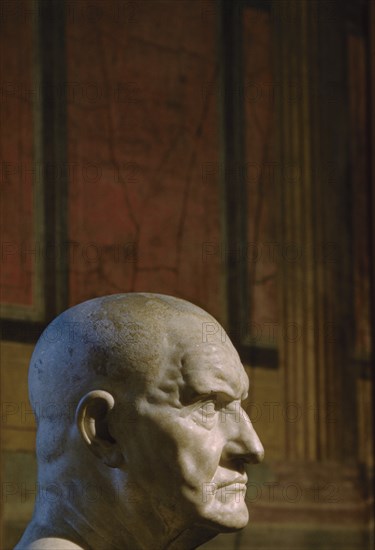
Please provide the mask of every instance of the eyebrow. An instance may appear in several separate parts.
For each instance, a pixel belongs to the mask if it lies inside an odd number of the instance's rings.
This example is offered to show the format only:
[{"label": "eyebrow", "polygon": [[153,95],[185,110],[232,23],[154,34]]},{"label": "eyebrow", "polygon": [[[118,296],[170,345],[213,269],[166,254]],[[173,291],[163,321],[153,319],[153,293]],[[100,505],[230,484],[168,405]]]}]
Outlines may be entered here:
[{"label": "eyebrow", "polygon": [[[228,355],[225,350],[213,350],[205,348],[201,349],[188,350],[183,357],[181,361],[181,371],[182,377],[187,386],[187,395],[193,391],[195,400],[200,395],[204,396],[208,394],[219,393],[227,395],[229,399],[243,401],[247,398],[249,386],[249,380],[243,365],[239,359],[237,361],[230,357],[228,362]],[[207,370],[210,373],[207,381]]]},{"label": "eyebrow", "polygon": [[234,401],[236,401],[238,400],[242,402],[246,400],[248,396],[248,391],[244,392],[243,391],[239,397],[238,397],[233,393],[222,389],[218,389],[217,391],[213,390],[213,393],[222,394],[226,395],[229,398]]},{"label": "eyebrow", "polygon": [[243,401],[247,398],[248,394],[248,389],[242,391],[240,396],[234,391],[231,385],[228,381],[217,379],[211,384],[210,383],[210,388],[205,389],[205,381],[200,388],[193,379],[189,385],[190,390],[193,390],[194,394],[194,400],[197,400],[201,397],[209,397],[210,395],[219,394],[225,395],[230,400],[234,401],[238,400]]}]

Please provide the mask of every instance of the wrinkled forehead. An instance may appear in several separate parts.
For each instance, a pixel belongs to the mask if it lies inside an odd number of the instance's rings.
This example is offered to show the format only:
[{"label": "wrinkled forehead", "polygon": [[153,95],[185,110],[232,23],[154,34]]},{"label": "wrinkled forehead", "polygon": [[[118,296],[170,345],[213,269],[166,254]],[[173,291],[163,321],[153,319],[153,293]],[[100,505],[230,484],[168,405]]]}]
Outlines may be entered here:
[{"label": "wrinkled forehead", "polygon": [[182,403],[212,393],[221,393],[234,400],[243,400],[247,396],[249,384],[248,378],[237,352],[223,328],[212,317],[189,315],[174,318],[166,329],[164,337],[159,340],[161,361],[150,370],[146,376],[148,391],[162,400],[167,397]]},{"label": "wrinkled forehead", "polygon": [[249,386],[249,382],[248,377],[237,353],[230,341],[225,342],[207,343],[202,343],[194,345],[188,345],[182,359],[182,374],[185,382],[192,392],[198,395],[203,395],[213,393],[221,393],[234,400],[243,400],[247,397]]}]

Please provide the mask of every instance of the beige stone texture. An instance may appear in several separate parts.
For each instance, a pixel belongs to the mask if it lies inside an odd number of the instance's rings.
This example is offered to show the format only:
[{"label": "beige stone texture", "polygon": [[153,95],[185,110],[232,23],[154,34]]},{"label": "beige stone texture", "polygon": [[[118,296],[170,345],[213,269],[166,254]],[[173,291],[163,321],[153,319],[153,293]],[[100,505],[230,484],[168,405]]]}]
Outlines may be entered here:
[{"label": "beige stone texture", "polygon": [[0,347],[1,383],[1,399],[2,409],[1,432],[1,445],[3,450],[16,451],[33,451],[35,448],[35,422],[28,396],[27,379],[28,366],[34,345],[2,341]]}]

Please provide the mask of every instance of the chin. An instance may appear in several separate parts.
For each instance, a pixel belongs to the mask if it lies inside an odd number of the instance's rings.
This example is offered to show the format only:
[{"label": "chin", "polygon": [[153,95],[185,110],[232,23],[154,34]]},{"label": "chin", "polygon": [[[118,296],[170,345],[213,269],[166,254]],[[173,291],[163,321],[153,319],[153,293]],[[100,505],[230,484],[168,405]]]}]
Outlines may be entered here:
[{"label": "chin", "polygon": [[206,509],[201,511],[201,522],[219,532],[233,532],[244,528],[248,524],[249,518],[249,513],[245,502],[242,499],[242,502],[228,501],[224,503],[214,499]]}]

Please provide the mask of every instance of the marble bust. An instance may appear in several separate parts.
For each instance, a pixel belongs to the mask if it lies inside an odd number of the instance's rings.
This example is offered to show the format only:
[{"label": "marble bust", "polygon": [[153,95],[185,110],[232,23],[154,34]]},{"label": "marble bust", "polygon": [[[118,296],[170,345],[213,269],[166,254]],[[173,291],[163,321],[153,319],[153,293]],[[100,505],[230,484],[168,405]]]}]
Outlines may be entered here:
[{"label": "marble bust", "polygon": [[75,306],[58,316],[46,329],[38,341],[31,360],[29,372],[29,393],[37,424],[38,487],[33,518],[15,549],[40,550],[113,550],[131,550],[194,549],[221,532],[231,532],[242,528],[248,523],[248,512],[244,496],[247,482],[245,464],[261,462],[264,453],[262,445],[241,404],[248,391],[248,377],[230,340],[212,316],[187,301],[160,294],[130,293],[97,298]]}]

